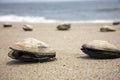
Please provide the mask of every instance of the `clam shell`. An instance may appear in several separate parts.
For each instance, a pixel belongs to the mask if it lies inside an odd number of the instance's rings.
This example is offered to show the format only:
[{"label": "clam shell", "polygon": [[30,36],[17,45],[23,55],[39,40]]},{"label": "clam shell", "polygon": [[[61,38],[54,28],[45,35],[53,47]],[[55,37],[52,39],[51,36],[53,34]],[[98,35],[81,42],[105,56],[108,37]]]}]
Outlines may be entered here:
[{"label": "clam shell", "polygon": [[117,21],[113,22],[113,25],[119,25],[120,23],[120,21]]},{"label": "clam shell", "polygon": [[45,43],[41,41],[37,40],[33,38],[28,38],[24,40],[16,43],[9,48],[13,50],[9,52],[8,55],[10,57],[14,59],[18,59],[26,61],[35,60],[33,59],[37,60],[40,59],[38,60],[45,58],[51,58],[55,57],[56,53],[56,52]]},{"label": "clam shell", "polygon": [[25,24],[23,28],[23,30],[28,31],[32,31],[33,29],[33,27],[27,24]]},{"label": "clam shell", "polygon": [[92,41],[86,44],[82,45],[82,46],[81,50],[90,56],[96,58],[109,58],[120,57],[120,51],[117,47],[110,43],[106,41],[99,40],[95,40],[93,41]]},{"label": "clam shell", "polygon": [[109,32],[116,31],[114,27],[108,26],[104,26],[100,28],[100,31],[103,32]]},{"label": "clam shell", "polygon": [[62,25],[58,25],[57,28],[59,30],[67,30],[71,28],[71,24],[64,24]]},{"label": "clam shell", "polygon": [[3,24],[3,27],[7,28],[8,27],[12,27],[12,24],[8,23],[4,23],[6,24]]}]

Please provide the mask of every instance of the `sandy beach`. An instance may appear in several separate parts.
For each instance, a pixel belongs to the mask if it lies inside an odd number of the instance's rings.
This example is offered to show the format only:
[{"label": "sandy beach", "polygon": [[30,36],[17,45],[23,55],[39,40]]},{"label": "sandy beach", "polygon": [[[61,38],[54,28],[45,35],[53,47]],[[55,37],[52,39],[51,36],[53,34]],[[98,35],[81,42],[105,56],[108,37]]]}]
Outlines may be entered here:
[{"label": "sandy beach", "polygon": [[[120,49],[120,25],[114,26],[110,23],[71,23],[71,29],[67,31],[58,31],[56,28],[59,23],[32,23],[29,25],[33,26],[33,31],[24,31],[22,28],[24,23],[10,23],[14,26],[8,28],[4,28],[3,25],[2,21],[0,24],[0,80],[120,80],[120,58],[112,59],[94,59],[90,58],[80,50],[80,49],[83,44],[93,40],[105,40],[115,45]],[[56,53],[56,60],[54,61],[39,63],[41,62],[33,63],[22,62],[20,61],[14,60],[8,57],[8,52],[10,51],[9,46],[10,46],[16,42],[30,37],[32,37],[42,41],[46,43],[54,49],[55,49]],[[99,31],[100,27],[104,26],[105,25],[109,25],[115,27],[116,31],[117,32],[101,32]]]}]

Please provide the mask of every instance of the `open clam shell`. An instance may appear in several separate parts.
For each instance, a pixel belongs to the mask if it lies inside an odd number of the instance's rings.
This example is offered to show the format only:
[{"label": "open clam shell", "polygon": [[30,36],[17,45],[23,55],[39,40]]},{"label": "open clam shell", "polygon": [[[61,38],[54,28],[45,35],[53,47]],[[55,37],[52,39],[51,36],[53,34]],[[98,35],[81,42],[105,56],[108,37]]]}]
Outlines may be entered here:
[{"label": "open clam shell", "polygon": [[115,58],[120,57],[120,51],[117,47],[110,43],[106,41],[99,40],[96,40],[92,41],[86,44],[82,45],[82,46],[81,50],[85,53],[91,57],[96,58]]},{"label": "open clam shell", "polygon": [[26,61],[37,61],[45,59],[51,59],[55,57],[56,55],[56,53],[53,49],[43,42],[35,39],[33,38],[29,38],[27,39],[26,39],[22,41],[18,42],[10,47],[11,50],[8,54],[8,56],[14,59],[16,59]]}]

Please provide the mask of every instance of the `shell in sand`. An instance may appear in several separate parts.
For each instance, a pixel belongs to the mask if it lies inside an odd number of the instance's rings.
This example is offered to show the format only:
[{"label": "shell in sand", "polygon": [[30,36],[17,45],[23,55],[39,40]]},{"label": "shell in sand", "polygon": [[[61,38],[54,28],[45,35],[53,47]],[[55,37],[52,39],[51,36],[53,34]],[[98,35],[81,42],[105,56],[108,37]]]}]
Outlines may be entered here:
[{"label": "shell in sand", "polygon": [[109,32],[116,31],[114,27],[108,26],[104,26],[100,28],[100,31],[103,32]]},{"label": "shell in sand", "polygon": [[45,59],[51,59],[55,57],[56,56],[56,52],[46,44],[43,42],[33,38],[28,38],[24,40],[16,43],[10,47],[11,50],[8,54],[8,56],[14,59],[16,59],[26,61],[37,61]]},{"label": "shell in sand", "polygon": [[59,30],[69,30],[71,28],[71,24],[64,24],[62,25],[58,25],[57,28]]},{"label": "shell in sand", "polygon": [[6,24],[3,24],[3,27],[7,28],[8,27],[12,27],[12,24],[8,23],[4,23]]},{"label": "shell in sand", "polygon": [[25,24],[23,28],[24,31],[32,31],[33,29],[33,27],[27,24]]},{"label": "shell in sand", "polygon": [[119,25],[120,23],[120,21],[117,21],[113,22],[113,25]]},{"label": "shell in sand", "polygon": [[120,57],[120,51],[117,47],[110,43],[106,41],[98,40],[94,40],[86,44],[82,45],[82,46],[81,50],[85,53],[89,55],[90,57],[97,58],[115,58]]}]

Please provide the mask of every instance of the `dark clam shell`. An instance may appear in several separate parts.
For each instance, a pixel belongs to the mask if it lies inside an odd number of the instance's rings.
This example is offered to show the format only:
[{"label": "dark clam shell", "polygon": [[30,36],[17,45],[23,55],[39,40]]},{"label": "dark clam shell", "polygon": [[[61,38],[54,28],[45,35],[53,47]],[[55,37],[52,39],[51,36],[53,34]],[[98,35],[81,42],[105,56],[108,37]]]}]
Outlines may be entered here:
[{"label": "dark clam shell", "polygon": [[12,24],[6,23],[2,25],[4,26],[3,27],[7,28],[8,27],[12,27]]},{"label": "dark clam shell", "polygon": [[49,60],[54,60],[56,55],[54,52],[52,55],[41,55],[43,54],[39,55],[33,54],[29,52],[17,51],[13,50],[9,52],[8,55],[10,57],[13,59],[15,59],[23,61],[36,61]]},{"label": "dark clam shell", "polygon": [[10,58],[19,60],[24,61],[36,61],[47,60],[51,60],[55,59],[56,53],[53,49],[49,47],[44,43],[35,39],[31,38],[27,38],[29,39],[25,39],[24,41],[16,43],[18,44],[16,46],[16,44],[9,48],[12,50],[8,53],[8,55]]},{"label": "dark clam shell", "polygon": [[64,24],[62,25],[58,25],[57,28],[59,30],[69,30],[71,28],[71,24]]},{"label": "dark clam shell", "polygon": [[[120,50],[118,50],[117,48],[114,47],[114,45],[112,46],[112,44],[106,42],[103,42],[103,41],[93,41],[94,42],[88,43],[88,44],[84,44],[81,49],[86,54],[93,58],[92,58],[109,59],[109,58],[117,58],[120,57]],[[96,45],[92,44],[90,44],[95,42],[97,44],[97,43],[99,44],[99,43],[103,43],[103,44],[100,45],[100,48],[99,45],[96,46]],[[111,47],[108,47],[108,46],[111,46]],[[104,45],[104,43],[106,44]],[[107,45],[108,44],[108,45]],[[109,44],[110,44],[110,45]]]},{"label": "dark clam shell", "polygon": [[120,23],[120,21],[117,21],[113,22],[113,25],[119,25]]},{"label": "dark clam shell", "polygon": [[29,24],[25,24],[23,28],[24,31],[32,31],[33,30],[32,26],[28,25]]},{"label": "dark clam shell", "polygon": [[104,26],[100,28],[100,31],[103,32],[112,32],[116,31],[114,27],[108,26]]}]

